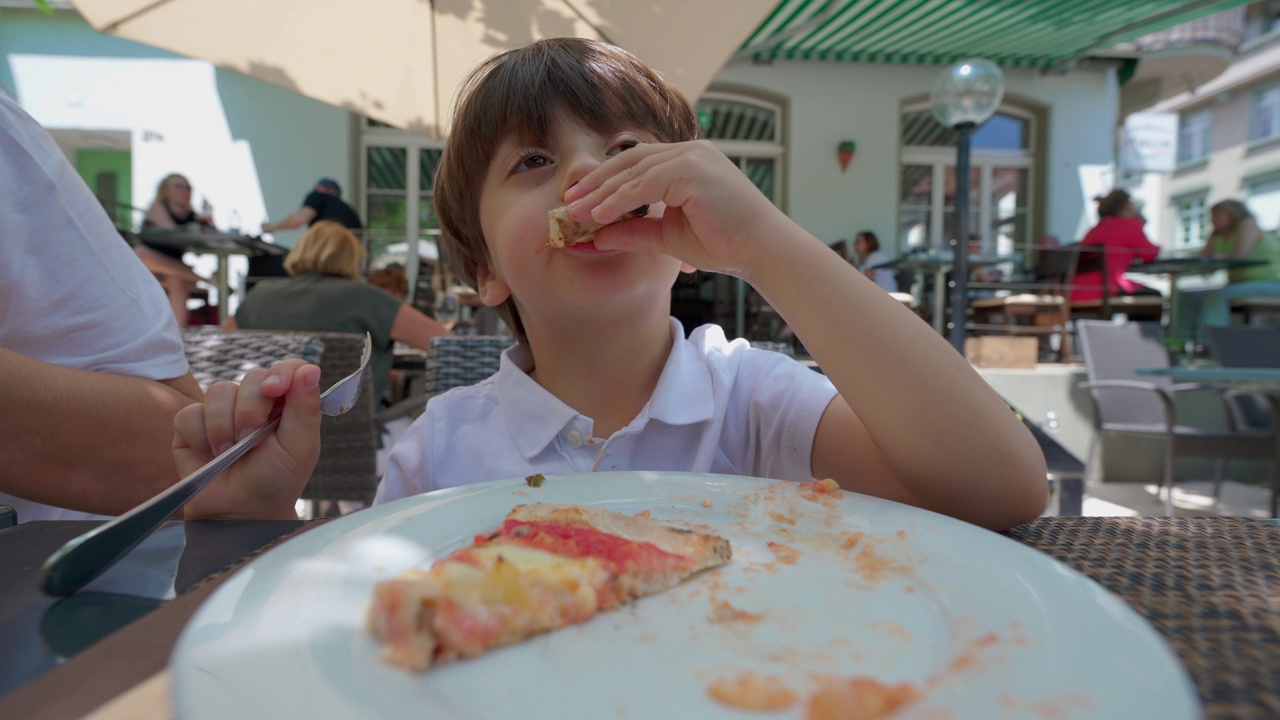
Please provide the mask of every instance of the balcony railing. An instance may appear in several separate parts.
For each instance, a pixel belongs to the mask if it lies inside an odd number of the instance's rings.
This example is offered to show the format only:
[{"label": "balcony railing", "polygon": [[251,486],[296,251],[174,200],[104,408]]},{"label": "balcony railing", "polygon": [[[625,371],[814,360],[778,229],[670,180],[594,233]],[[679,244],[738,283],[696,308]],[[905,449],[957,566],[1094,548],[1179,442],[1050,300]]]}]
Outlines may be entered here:
[{"label": "balcony railing", "polygon": [[1116,49],[1130,50],[1142,53],[1152,53],[1169,50],[1210,45],[1215,45],[1233,51],[1243,42],[1245,27],[1245,8],[1240,6],[1196,20],[1178,25],[1167,30],[1142,36],[1135,41],[1117,46]]}]

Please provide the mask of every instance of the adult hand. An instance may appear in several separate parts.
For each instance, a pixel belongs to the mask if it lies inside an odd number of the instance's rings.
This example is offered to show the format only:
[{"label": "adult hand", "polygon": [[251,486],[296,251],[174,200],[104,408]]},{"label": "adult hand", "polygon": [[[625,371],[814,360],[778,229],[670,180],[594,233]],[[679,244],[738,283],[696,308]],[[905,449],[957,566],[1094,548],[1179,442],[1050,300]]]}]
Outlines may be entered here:
[{"label": "adult hand", "polygon": [[186,518],[231,517],[246,519],[296,519],[294,506],[317,462],[320,445],[320,368],[295,358],[278,363],[267,370],[251,370],[239,385],[229,382],[217,382],[206,391],[204,404],[188,405],[175,418],[174,456],[181,476],[187,476],[242,438],[268,422],[276,405],[282,404],[279,427],[186,505]]}]

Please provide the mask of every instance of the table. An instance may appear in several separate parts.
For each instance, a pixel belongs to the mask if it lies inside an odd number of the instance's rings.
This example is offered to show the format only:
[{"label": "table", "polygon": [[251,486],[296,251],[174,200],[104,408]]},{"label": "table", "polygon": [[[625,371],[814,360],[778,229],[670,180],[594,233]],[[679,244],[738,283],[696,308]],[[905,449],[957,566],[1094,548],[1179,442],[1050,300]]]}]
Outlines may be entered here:
[{"label": "table", "polygon": [[[1208,718],[1280,718],[1280,527],[1247,518],[1179,517],[1145,518],[1045,517],[1003,533],[1012,539],[1067,564],[1119,595],[1160,632],[1184,664],[1198,690]],[[167,660],[181,629],[206,597],[259,549],[235,565],[195,583],[175,599],[0,699],[0,716],[39,720],[78,718],[97,710],[92,718],[172,718]],[[261,531],[251,522],[236,528],[224,526],[229,535],[247,535]],[[0,588],[0,606],[13,593],[12,588]],[[281,530],[276,526],[263,534],[268,537]],[[300,532],[322,521],[294,530]]]},{"label": "table", "polygon": [[[946,275],[954,266],[954,256],[951,250],[908,254],[893,260],[873,266],[874,269],[910,270],[920,276],[931,272],[934,276],[932,322],[935,330],[941,334],[945,334],[946,316]],[[1021,262],[1021,256],[1016,254],[1007,256],[976,254],[969,254],[968,259],[969,268],[992,265],[1009,262]]]},{"label": "table", "polygon": [[1219,257],[1192,256],[1160,258],[1147,262],[1136,259],[1125,272],[1169,275],[1169,317],[1165,325],[1170,329],[1179,327],[1175,322],[1179,305],[1179,294],[1177,290],[1177,281],[1179,277],[1189,274],[1196,275],[1206,275],[1224,269],[1233,269],[1267,264],[1267,260]]},{"label": "table", "polygon": [[251,257],[286,255],[286,249],[267,243],[256,237],[212,231],[167,230],[147,229],[137,234],[142,243],[155,247],[162,247],[200,254],[210,254],[216,257],[215,283],[217,291],[218,325],[223,321],[229,295],[227,258],[232,255],[241,255]]},{"label": "table", "polygon": [[1268,367],[1249,368],[1210,366],[1175,366],[1155,368],[1138,368],[1135,372],[1139,375],[1168,377],[1178,382],[1214,384],[1226,384],[1231,386],[1231,392],[1236,394],[1271,393],[1280,392],[1280,368]]}]

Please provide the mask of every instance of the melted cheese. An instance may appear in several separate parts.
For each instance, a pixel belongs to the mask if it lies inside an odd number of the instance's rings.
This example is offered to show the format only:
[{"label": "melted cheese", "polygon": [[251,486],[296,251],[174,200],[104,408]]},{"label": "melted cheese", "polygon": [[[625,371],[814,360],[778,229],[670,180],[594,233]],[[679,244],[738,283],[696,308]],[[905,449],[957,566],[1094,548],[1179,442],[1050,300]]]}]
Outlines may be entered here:
[{"label": "melted cheese", "polygon": [[608,578],[607,571],[599,560],[592,558],[567,558],[537,549],[518,546],[487,545],[468,549],[467,558],[478,564],[450,558],[433,566],[427,574],[440,596],[447,597],[465,606],[501,605],[529,610],[538,610],[549,600],[548,595],[562,596],[561,601],[570,600],[576,612],[591,613],[597,608],[596,591]]}]

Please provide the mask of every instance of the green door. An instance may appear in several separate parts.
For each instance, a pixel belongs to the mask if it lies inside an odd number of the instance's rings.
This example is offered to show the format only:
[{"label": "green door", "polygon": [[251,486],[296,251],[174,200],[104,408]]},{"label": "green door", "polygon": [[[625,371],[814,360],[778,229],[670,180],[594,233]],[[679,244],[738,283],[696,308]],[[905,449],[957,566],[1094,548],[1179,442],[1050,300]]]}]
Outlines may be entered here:
[{"label": "green door", "polygon": [[133,222],[131,207],[131,154],[129,150],[77,149],[76,154],[76,165],[77,171],[113,219],[116,227],[132,230]]}]

